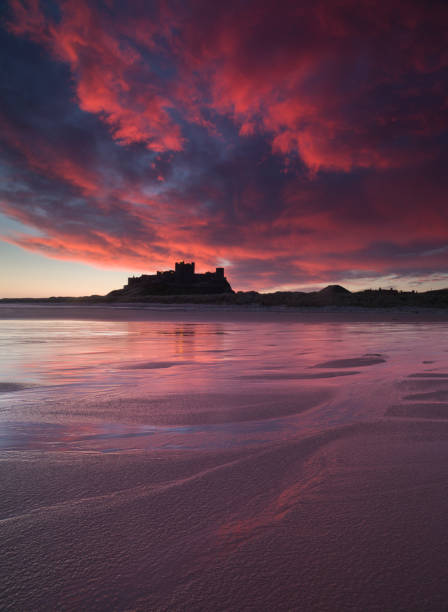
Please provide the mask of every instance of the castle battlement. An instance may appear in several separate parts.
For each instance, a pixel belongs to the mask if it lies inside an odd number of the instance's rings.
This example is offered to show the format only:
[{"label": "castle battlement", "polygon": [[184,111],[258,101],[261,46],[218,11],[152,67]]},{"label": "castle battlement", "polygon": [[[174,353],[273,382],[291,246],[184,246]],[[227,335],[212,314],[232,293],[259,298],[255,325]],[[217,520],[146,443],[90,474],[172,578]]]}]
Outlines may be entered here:
[{"label": "castle battlement", "polygon": [[182,261],[175,263],[175,270],[159,271],[155,274],[129,277],[128,282],[123,288],[124,291],[137,292],[142,295],[147,294],[181,294],[198,293],[202,294],[215,293],[225,293],[232,292],[231,287],[226,278],[224,272],[224,268],[220,267],[216,268],[215,272],[195,273],[195,262],[186,262]]}]

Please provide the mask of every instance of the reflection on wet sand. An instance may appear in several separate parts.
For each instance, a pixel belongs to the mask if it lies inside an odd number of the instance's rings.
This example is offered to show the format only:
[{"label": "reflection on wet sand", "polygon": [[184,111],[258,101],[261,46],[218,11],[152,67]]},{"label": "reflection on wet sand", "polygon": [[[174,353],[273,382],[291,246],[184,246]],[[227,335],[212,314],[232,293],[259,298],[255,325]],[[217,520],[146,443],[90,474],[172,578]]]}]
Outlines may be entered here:
[{"label": "reflection on wet sand", "polygon": [[[290,432],[293,423],[282,418],[297,415],[328,403],[333,395],[329,389],[306,389],[300,395],[276,394],[186,394],[181,398],[133,398],[84,402],[65,411],[62,404],[55,403],[47,408],[47,415],[54,420],[62,419],[62,423],[10,422],[3,423],[0,428],[0,448],[14,450],[37,448],[58,451],[66,449],[73,450],[77,448],[104,450],[103,440],[115,439],[114,449],[134,447],[149,449],[175,445],[179,448],[183,447],[210,448],[226,445],[259,444],[269,438],[273,440]],[[132,423],[123,423],[123,412],[132,413]],[[75,423],[75,415],[81,418]],[[263,432],[263,439],[258,438]]]},{"label": "reflection on wet sand", "polygon": [[[46,423],[71,429],[70,437],[48,442],[48,449],[62,448],[68,439],[72,445],[84,429],[92,429],[91,441],[93,450],[101,428],[122,427],[121,446],[128,447],[133,436],[135,448],[160,448],[165,444],[192,447],[192,432],[180,430],[173,441],[172,426],[235,424],[226,432],[204,431],[200,442],[197,430],[193,439],[202,447],[259,443],[254,435],[246,439],[244,422],[281,419],[283,434],[291,437],[345,423],[381,417],[392,403],[392,397],[399,399],[399,385],[443,381],[448,375],[437,370],[437,356],[432,353],[432,371],[415,372],[411,370],[429,352],[427,326],[419,349],[411,361],[406,351],[407,341],[412,342],[414,353],[418,329],[417,325],[377,325],[374,331],[366,324],[258,323],[251,324],[142,321],[56,321],[47,322],[15,320],[0,324],[1,340],[8,350],[0,360],[7,378],[0,385],[1,422],[21,423],[22,433],[28,428],[25,447],[32,448],[35,435],[36,445],[41,448],[45,438],[37,436]],[[262,442],[277,440],[279,428],[264,427]],[[442,398],[443,390],[426,388],[428,399]],[[146,431],[132,430],[133,424],[150,428]],[[352,399],[363,396],[363,406]],[[166,429],[152,431],[153,426]],[[16,439],[14,449],[21,445]]]},{"label": "reflection on wet sand", "polygon": [[446,579],[448,483],[447,324],[304,323],[289,321],[201,322],[169,321],[42,321],[24,320],[0,321],[0,482],[0,534],[5,565],[2,602],[6,609],[69,610],[292,610],[330,612],[337,610],[442,610],[448,597]]}]

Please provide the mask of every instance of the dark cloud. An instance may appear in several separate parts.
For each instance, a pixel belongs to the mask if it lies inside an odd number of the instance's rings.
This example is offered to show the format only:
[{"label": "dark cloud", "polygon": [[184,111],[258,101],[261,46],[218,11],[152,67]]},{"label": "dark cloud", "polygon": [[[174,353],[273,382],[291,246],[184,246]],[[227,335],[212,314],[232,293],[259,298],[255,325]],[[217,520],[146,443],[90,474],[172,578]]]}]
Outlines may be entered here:
[{"label": "dark cloud", "polygon": [[385,274],[430,275],[445,270],[448,238],[446,158],[448,117],[448,56],[445,40],[448,12],[445,3],[344,1],[211,3],[204,0],[99,4],[70,0],[61,3],[12,0],[0,35],[2,48],[0,113],[2,169],[1,210],[32,229],[34,233],[7,237],[18,245],[52,256],[101,264],[164,267],[177,258],[195,258],[199,266],[231,261],[235,286],[276,287],[294,282],[298,285]]}]

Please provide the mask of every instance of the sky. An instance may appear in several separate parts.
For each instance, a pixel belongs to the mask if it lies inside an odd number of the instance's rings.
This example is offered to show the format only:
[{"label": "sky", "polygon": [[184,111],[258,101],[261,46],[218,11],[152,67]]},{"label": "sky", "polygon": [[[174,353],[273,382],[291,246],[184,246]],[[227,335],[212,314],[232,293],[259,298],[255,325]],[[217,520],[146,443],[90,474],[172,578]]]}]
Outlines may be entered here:
[{"label": "sky", "polygon": [[379,0],[228,0],[219,3],[208,0],[69,0],[63,1],[15,0],[0,3],[0,297],[101,294],[125,284],[128,275],[173,268],[175,260],[195,261],[198,272],[223,266],[234,290],[310,290],[337,282],[353,290],[378,286],[420,290],[448,287],[448,47],[446,43],[448,8],[446,1]]}]

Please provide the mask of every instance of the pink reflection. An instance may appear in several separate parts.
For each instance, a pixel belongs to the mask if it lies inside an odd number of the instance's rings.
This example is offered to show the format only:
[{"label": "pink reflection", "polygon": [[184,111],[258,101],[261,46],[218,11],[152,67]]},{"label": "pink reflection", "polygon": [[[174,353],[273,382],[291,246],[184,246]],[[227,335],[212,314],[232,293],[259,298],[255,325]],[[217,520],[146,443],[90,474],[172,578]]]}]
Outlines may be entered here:
[{"label": "pink reflection", "polygon": [[[0,397],[3,421],[22,424],[55,424],[56,428],[46,433],[30,426],[27,441],[20,435],[19,445],[46,444],[61,448],[111,450],[165,448],[223,448],[265,444],[306,435],[340,425],[382,417],[390,403],[401,398],[396,382],[421,367],[437,370],[445,355],[439,341],[440,328],[428,325],[423,335],[419,325],[368,324],[360,323],[297,323],[290,320],[277,322],[208,322],[204,314],[204,322],[166,321],[86,321],[66,320],[44,321],[19,320],[2,322],[0,328],[4,351],[0,361],[6,382],[32,384],[30,388]],[[273,513],[284,512],[275,507]]]},{"label": "pink reflection", "polygon": [[446,598],[446,525],[448,462],[448,414],[443,411],[448,391],[447,326],[274,323],[97,322],[53,321],[0,323],[0,365],[4,378],[0,387],[1,519],[8,562],[7,586],[11,603],[33,599],[33,609],[48,609],[48,592],[53,596],[51,609],[96,607],[111,609],[253,609],[268,610],[407,609],[442,609]]}]

